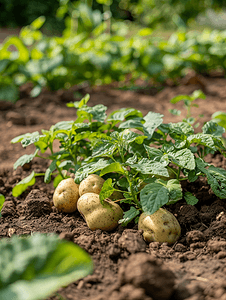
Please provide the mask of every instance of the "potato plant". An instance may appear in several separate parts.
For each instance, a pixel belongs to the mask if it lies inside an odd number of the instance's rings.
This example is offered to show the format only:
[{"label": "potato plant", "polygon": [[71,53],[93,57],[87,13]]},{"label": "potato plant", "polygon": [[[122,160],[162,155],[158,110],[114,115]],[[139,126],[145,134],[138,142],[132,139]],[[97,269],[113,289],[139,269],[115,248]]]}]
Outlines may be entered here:
[{"label": "potato plant", "polygon": [[[18,159],[14,165],[15,169],[31,161],[35,156],[50,160],[50,164],[45,173],[36,174],[34,171],[15,186],[12,192],[13,196],[18,196],[30,185],[34,184],[36,176],[44,176],[44,182],[49,183],[53,177],[55,187],[62,180],[74,173],[74,180],[78,184],[91,174],[95,174],[105,179],[99,196],[101,204],[115,192],[121,193],[122,199],[112,199],[118,201],[124,212],[123,216],[118,223],[126,225],[135,218],[136,222],[140,214],[144,212],[151,215],[163,206],[175,203],[183,198],[188,204],[195,205],[199,200],[189,192],[182,192],[181,181],[186,180],[192,183],[197,180],[199,176],[205,176],[213,192],[221,199],[226,198],[226,171],[205,162],[205,156],[210,153],[214,154],[217,150],[225,156],[225,148],[222,141],[223,128],[211,120],[204,125],[201,132],[195,134],[193,125],[186,119],[177,123],[163,123],[163,115],[151,111],[144,117],[140,111],[133,108],[126,108],[117,110],[106,116],[107,107],[101,104],[91,107],[87,105],[90,96],[86,95],[81,101],[67,104],[77,109],[77,117],[75,121],[63,121],[52,126],[49,131],[43,130],[41,134],[37,132],[24,134],[13,139],[12,143],[20,142],[24,148],[33,143],[37,149],[30,155],[25,155]],[[57,153],[53,151],[53,144],[56,139],[60,142],[60,149]],[[44,152],[47,156],[43,156]]]},{"label": "potato plant", "polygon": [[[165,81],[170,78],[175,81],[179,78],[185,76],[190,68],[198,73],[208,74],[212,70],[220,70],[225,73],[225,43],[226,39],[224,31],[206,30],[202,32],[192,31],[187,32],[183,30],[173,33],[168,40],[154,37],[150,28],[137,28],[131,32],[131,28],[126,22],[114,22],[110,33],[108,23],[100,11],[94,11],[84,3],[77,7],[76,16],[80,16],[68,22],[62,37],[45,37],[40,29],[46,20],[42,15],[29,25],[22,28],[18,37],[14,36],[8,37],[0,46],[0,100],[16,102],[19,96],[19,87],[26,82],[31,82],[34,87],[31,92],[32,97],[37,96],[46,85],[52,90],[67,89],[73,86],[85,83],[91,85],[109,84],[113,81],[124,81],[128,79],[128,74],[131,79],[127,87],[125,83],[125,88],[134,88],[135,79],[143,78],[148,84],[151,80],[157,83]],[[73,22],[78,25],[76,31]],[[11,52],[11,45],[16,51]]]}]

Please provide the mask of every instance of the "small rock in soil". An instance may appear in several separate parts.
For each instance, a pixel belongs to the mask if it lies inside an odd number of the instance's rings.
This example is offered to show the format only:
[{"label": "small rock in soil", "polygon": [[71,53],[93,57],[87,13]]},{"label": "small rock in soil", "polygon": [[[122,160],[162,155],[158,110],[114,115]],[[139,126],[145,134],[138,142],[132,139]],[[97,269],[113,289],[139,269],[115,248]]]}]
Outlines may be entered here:
[{"label": "small rock in soil", "polygon": [[189,245],[193,243],[200,242],[204,241],[205,240],[205,236],[204,235],[201,231],[195,230],[191,231],[186,234],[186,241],[188,245],[189,243]]},{"label": "small rock in soil", "polygon": [[173,272],[165,266],[162,262],[151,255],[144,253],[135,253],[137,254],[132,254],[119,271],[119,279],[121,286],[128,284],[131,284],[137,288],[141,288],[144,289],[146,294],[150,296],[155,300],[168,300],[172,295],[174,290],[175,280],[175,276]]},{"label": "small rock in soil", "polygon": [[215,241],[209,240],[207,244],[208,248],[211,252],[217,252],[215,253],[222,251],[222,250],[224,251],[225,250],[226,252],[226,241]]},{"label": "small rock in soil", "polygon": [[146,249],[146,244],[142,237],[142,235],[140,231],[130,229],[126,229],[123,233],[121,237],[119,238],[118,243],[119,247],[126,250],[131,253],[144,252]]}]

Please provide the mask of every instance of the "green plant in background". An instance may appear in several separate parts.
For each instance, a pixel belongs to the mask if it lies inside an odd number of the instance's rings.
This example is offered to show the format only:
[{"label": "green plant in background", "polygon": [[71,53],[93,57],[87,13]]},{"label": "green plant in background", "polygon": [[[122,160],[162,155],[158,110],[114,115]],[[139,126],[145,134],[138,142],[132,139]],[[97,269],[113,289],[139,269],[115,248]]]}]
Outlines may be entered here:
[{"label": "green plant in background", "polygon": [[[181,101],[185,102],[184,103],[184,106],[187,111],[187,113],[185,119],[182,121],[185,121],[189,123],[189,124],[193,124],[197,121],[193,116],[192,118],[192,113],[191,111],[192,107],[199,107],[198,104],[194,103],[195,100],[200,99],[206,99],[206,97],[204,93],[200,90],[196,90],[190,95],[179,95],[175,97],[170,100],[171,103],[175,104]],[[179,115],[180,113],[180,111],[173,109],[175,110],[171,110],[169,111],[173,114]],[[196,126],[194,127],[199,127],[199,123],[198,123],[194,125]],[[202,115],[198,116],[200,117],[204,116]]]},{"label": "green plant in background", "polygon": [[25,237],[14,236],[10,239],[0,239],[0,250],[1,254],[0,259],[0,299],[5,300],[11,299],[20,300],[34,300],[43,299],[49,296],[55,292],[60,288],[86,276],[92,272],[93,268],[92,260],[87,253],[78,246],[70,242],[64,240],[60,240],[58,236],[53,234],[44,234],[36,233],[31,236]]},{"label": "green plant in background", "polygon": [[[205,162],[205,155],[219,151],[226,156],[225,148],[222,142],[223,127],[212,121],[207,122],[199,133],[195,133],[191,122],[186,119],[181,122],[164,124],[162,114],[150,112],[145,116],[138,110],[131,108],[120,109],[113,112],[107,117],[106,113],[107,107],[100,104],[90,108],[87,104],[89,99],[88,95],[80,101],[68,104],[77,109],[77,119],[73,121],[63,121],[52,126],[49,131],[43,130],[41,134],[37,132],[25,134],[13,139],[12,143],[21,142],[23,147],[33,144],[37,147],[33,155],[25,155],[18,159],[13,168],[15,168],[31,161],[35,157],[41,157],[51,162],[45,173],[37,174],[33,172],[14,187],[12,192],[13,196],[18,196],[30,185],[34,185],[36,176],[44,175],[44,182],[49,183],[53,175],[55,187],[63,179],[74,173],[75,181],[79,183],[90,174],[94,173],[102,177],[106,180],[100,195],[101,202],[116,190],[124,194],[120,201],[124,206],[125,213],[121,223],[126,224],[142,212],[152,214],[164,205],[174,203],[183,198],[190,204],[195,204],[199,201],[192,194],[187,192],[183,194],[180,182],[186,180],[193,182],[197,180],[199,176],[205,176],[213,191],[220,198],[225,198],[226,176],[226,171]],[[60,143],[60,151],[53,153],[53,144],[57,139]],[[197,96],[202,96],[201,91],[186,97],[191,101],[195,100]],[[48,157],[42,154],[48,150]]]},{"label": "green plant in background", "polygon": [[[61,37],[47,37],[40,31],[45,21],[45,17],[40,17],[29,25],[22,28],[19,37],[9,37],[0,47],[0,84],[0,100],[16,102],[19,97],[19,87],[26,82],[32,82],[34,87],[30,96],[37,97],[45,86],[52,90],[67,89],[75,85],[86,83],[90,85],[110,84],[112,81],[123,82],[130,76],[130,86],[134,85],[137,78],[141,78],[147,82],[157,83],[162,82],[170,78],[176,82],[179,77],[184,77],[190,68],[200,73],[208,74],[212,69],[219,69],[225,73],[225,53],[224,44],[226,40],[225,32],[205,30],[201,33],[180,31],[175,33],[166,41],[153,36],[151,28],[143,28],[131,33],[130,26],[126,23],[114,21],[108,12],[107,16],[99,10],[92,10],[88,4],[77,2],[71,7],[70,1],[65,1],[65,10],[63,4],[58,13],[63,18],[68,9],[70,16],[65,19],[67,25]],[[102,3],[110,11],[110,2]],[[15,48],[13,52],[11,47]]]}]

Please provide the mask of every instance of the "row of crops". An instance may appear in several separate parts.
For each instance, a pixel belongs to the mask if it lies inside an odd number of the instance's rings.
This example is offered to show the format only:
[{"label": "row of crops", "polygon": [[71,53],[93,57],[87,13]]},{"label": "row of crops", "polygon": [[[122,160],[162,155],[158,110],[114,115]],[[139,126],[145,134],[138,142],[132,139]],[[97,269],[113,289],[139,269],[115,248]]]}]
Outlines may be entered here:
[{"label": "row of crops", "polygon": [[130,23],[119,21],[109,24],[110,20],[106,19],[100,11],[92,11],[86,4],[81,4],[79,17],[74,23],[72,18],[61,37],[48,37],[42,34],[41,28],[45,22],[45,17],[40,17],[29,25],[22,28],[19,35],[8,37],[0,47],[0,100],[17,101],[19,87],[26,82],[32,82],[34,87],[31,92],[31,96],[37,96],[44,87],[56,90],[87,82],[91,84],[108,84],[113,81],[122,82],[130,75],[131,84],[138,78],[149,81],[150,77],[154,82],[163,82],[168,79],[176,80],[185,75],[190,68],[201,74],[207,74],[212,70],[219,70],[225,73],[226,67],[226,31],[212,30],[206,29],[201,32],[180,30],[175,32],[167,39],[156,36],[149,27],[131,31]]}]

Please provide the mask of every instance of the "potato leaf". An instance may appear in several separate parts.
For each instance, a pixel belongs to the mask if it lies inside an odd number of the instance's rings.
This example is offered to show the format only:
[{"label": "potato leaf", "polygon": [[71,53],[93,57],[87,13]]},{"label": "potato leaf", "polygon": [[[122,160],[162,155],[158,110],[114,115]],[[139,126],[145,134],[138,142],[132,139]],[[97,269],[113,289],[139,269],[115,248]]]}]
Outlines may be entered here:
[{"label": "potato leaf", "polygon": [[131,206],[129,210],[125,212],[124,212],[122,220],[121,218],[118,223],[123,225],[124,226],[125,226],[130,222],[137,216],[140,214],[140,211],[135,208],[136,207]]},{"label": "potato leaf", "polygon": [[10,239],[2,239],[0,243],[0,299],[33,300],[43,299],[49,296],[60,288],[69,284],[87,275],[92,272],[93,266],[91,259],[87,253],[78,246],[70,242],[64,240],[60,240],[58,236],[54,235],[48,235],[37,233],[28,237],[22,237],[14,236]]},{"label": "potato leaf", "polygon": [[115,172],[121,174],[126,174],[128,173],[122,166],[119,162],[115,162],[105,167],[101,170],[100,175],[101,176],[106,175],[104,174]]},{"label": "potato leaf", "polygon": [[14,164],[14,169],[17,169],[17,167],[22,166],[27,163],[28,163],[33,160],[33,159],[36,155],[38,153],[38,149],[37,148],[34,154],[26,155],[28,154],[26,154],[20,157]]},{"label": "potato leaf", "polygon": [[35,179],[35,175],[36,175],[34,171],[32,171],[32,173],[28,176],[26,177],[18,183],[14,187],[12,190],[12,194],[14,197],[18,197],[20,195],[26,190],[28,186],[30,186],[34,185],[36,181]]},{"label": "potato leaf", "polygon": [[225,131],[225,129],[221,126],[217,124],[217,123],[213,121],[210,121],[206,123],[205,124],[202,128],[203,133],[206,134],[211,134],[212,136],[221,137],[222,137],[222,135]]},{"label": "potato leaf", "polygon": [[185,148],[178,151],[170,152],[168,153],[169,157],[171,157],[173,162],[177,165],[184,168],[191,170],[193,170],[195,167],[195,161],[194,154],[192,153],[190,149]]},{"label": "potato leaf", "polygon": [[142,158],[139,162],[135,164],[131,164],[130,167],[143,174],[150,174],[162,176],[168,177],[169,175],[167,168],[165,168],[165,165],[159,162],[153,162],[146,158]]},{"label": "potato leaf", "polygon": [[100,201],[102,205],[103,203],[103,201],[107,198],[111,196],[114,191],[115,191],[117,190],[113,187],[112,183],[112,179],[110,178],[108,178],[104,183],[102,187],[101,191],[99,195]]},{"label": "potato leaf", "polygon": [[56,165],[57,161],[56,159],[52,161],[50,165],[47,169],[45,173],[44,180],[45,183],[49,183],[51,179],[51,176],[52,172],[56,169]]},{"label": "potato leaf", "polygon": [[40,135],[38,131],[31,133],[27,133],[14,138],[14,139],[11,140],[11,143],[16,143],[21,142],[22,146],[25,147],[39,140]]},{"label": "potato leaf", "polygon": [[143,212],[147,212],[148,214],[152,214],[169,201],[169,192],[166,186],[165,186],[160,183],[155,182],[153,183],[148,184],[141,190],[140,195],[140,200]]},{"label": "potato leaf", "polygon": [[79,181],[83,180],[83,179],[89,175],[89,174],[94,173],[103,169],[109,165],[110,165],[110,162],[104,159],[100,159],[96,162],[94,162],[88,163],[79,168],[75,174],[75,178]]},{"label": "potato leaf", "polygon": [[211,188],[215,194],[215,195],[221,199],[225,199],[226,197],[226,170],[210,165],[208,169],[205,168],[207,164],[203,162],[200,158],[198,158],[196,159],[197,167],[206,175],[208,183],[210,184]]},{"label": "potato leaf", "polygon": [[144,117],[145,123],[143,125],[145,135],[147,135],[149,139],[150,138],[151,138],[155,130],[158,126],[162,124],[163,120],[163,118],[162,120],[163,115],[158,113],[152,112],[148,112],[148,114]]},{"label": "potato leaf", "polygon": [[191,193],[189,192],[185,192],[184,194],[184,198],[186,201],[188,205],[193,205],[197,204],[199,200]]},{"label": "potato leaf", "polygon": [[142,113],[139,111],[133,108],[124,108],[117,110],[110,114],[107,119],[108,122],[114,122],[112,123],[117,124],[119,122],[121,122],[128,118],[128,117],[133,118],[139,117],[143,117]]},{"label": "potato leaf", "polygon": [[5,199],[4,195],[0,194],[0,218],[1,216],[1,210],[5,201]]},{"label": "potato leaf", "polygon": [[166,186],[169,192],[169,203],[171,204],[176,202],[182,199],[182,188],[179,181],[176,179],[170,179],[169,181],[168,179]]}]

